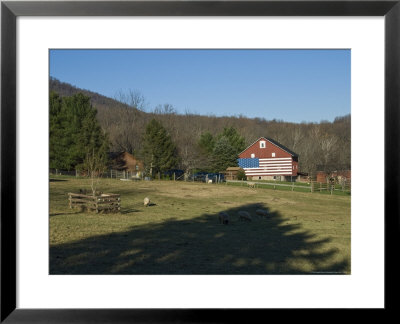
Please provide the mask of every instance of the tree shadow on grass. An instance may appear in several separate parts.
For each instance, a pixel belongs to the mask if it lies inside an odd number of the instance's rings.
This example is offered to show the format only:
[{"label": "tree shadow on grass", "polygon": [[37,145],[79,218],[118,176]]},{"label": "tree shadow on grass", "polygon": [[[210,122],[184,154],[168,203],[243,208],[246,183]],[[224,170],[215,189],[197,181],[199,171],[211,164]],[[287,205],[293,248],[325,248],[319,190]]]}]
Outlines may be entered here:
[{"label": "tree shadow on grass", "polygon": [[139,209],[131,208],[126,208],[124,209],[123,209],[119,212],[122,214],[128,214],[137,212],[141,211]]},{"label": "tree shadow on grass", "polygon": [[78,210],[78,211],[75,210],[67,213],[66,212],[56,213],[50,213],[49,216],[52,217],[59,216],[70,215],[79,214],[82,212]]},{"label": "tree shadow on grass", "polygon": [[[339,250],[331,246],[327,246],[331,239],[318,237],[314,234],[303,229],[300,224],[289,223],[278,211],[271,211],[267,217],[256,217],[255,210],[266,206],[255,204],[249,204],[240,207],[225,210],[231,217],[229,225],[223,225],[218,222],[218,214],[204,214],[196,218],[181,220],[171,218],[161,223],[149,223],[143,226],[135,226],[127,231],[92,237],[75,242],[50,246],[50,274],[299,274],[322,273],[350,273],[349,260],[339,254]],[[249,222],[239,221],[237,214],[238,210],[245,210],[253,214],[253,221]]]}]

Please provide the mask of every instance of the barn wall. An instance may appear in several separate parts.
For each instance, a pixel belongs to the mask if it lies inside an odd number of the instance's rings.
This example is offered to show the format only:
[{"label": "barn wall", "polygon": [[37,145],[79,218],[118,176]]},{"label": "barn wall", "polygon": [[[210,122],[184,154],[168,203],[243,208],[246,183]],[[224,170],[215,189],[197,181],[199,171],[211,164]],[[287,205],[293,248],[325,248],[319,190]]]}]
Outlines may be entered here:
[{"label": "barn wall", "polygon": [[[259,179],[260,176],[262,180],[270,179],[275,175],[296,176],[298,171],[298,162],[293,160],[292,155],[269,141],[261,138],[239,155],[239,165],[245,169],[246,176],[255,179]],[[266,148],[260,148],[260,141],[266,141]],[[252,160],[251,154],[254,154],[254,164]],[[276,153],[273,158],[272,153]],[[279,169],[280,165],[282,169]],[[240,160],[245,159],[247,160]]]}]

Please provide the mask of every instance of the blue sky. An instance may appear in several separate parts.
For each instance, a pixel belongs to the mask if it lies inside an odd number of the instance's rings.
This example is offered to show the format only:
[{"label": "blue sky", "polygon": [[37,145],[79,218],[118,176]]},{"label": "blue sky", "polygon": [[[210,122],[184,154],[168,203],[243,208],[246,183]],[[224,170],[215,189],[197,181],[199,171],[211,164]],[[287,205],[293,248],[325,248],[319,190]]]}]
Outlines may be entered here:
[{"label": "blue sky", "polygon": [[232,116],[243,115],[250,118],[257,117],[269,120],[276,119],[291,122],[319,122],[323,120],[333,121],[335,117],[350,114],[351,92],[351,50],[215,50],[210,50],[50,50],[50,76],[78,87],[99,93],[109,97],[115,97],[119,92],[138,91],[145,97],[147,110],[151,111],[159,104],[171,104],[180,113],[212,114],[218,116]]}]

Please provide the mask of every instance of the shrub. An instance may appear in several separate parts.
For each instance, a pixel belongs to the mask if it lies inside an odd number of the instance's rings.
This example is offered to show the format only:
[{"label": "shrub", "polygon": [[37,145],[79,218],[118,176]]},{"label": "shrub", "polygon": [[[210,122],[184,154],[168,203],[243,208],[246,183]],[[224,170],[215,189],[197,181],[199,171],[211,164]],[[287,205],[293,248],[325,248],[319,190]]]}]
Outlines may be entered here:
[{"label": "shrub", "polygon": [[237,175],[238,180],[245,180],[247,179],[245,173],[245,172],[242,168],[238,170]]}]

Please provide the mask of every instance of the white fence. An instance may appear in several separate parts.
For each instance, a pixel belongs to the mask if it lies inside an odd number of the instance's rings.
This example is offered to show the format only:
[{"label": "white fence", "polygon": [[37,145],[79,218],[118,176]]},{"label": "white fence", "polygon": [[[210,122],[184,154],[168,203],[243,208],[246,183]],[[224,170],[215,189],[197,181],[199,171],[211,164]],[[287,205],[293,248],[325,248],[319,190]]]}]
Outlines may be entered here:
[{"label": "white fence", "polygon": [[293,191],[307,191],[312,193],[317,192],[321,193],[326,192],[332,194],[340,192],[351,194],[351,184],[349,180],[347,183],[340,184],[326,183],[322,183],[314,181],[311,181],[310,184],[306,184],[300,185],[295,182],[290,183],[268,182],[251,181],[237,180],[227,180],[227,184],[229,183],[237,185],[246,186],[246,187],[255,189],[260,188],[265,188],[286,190]]}]

